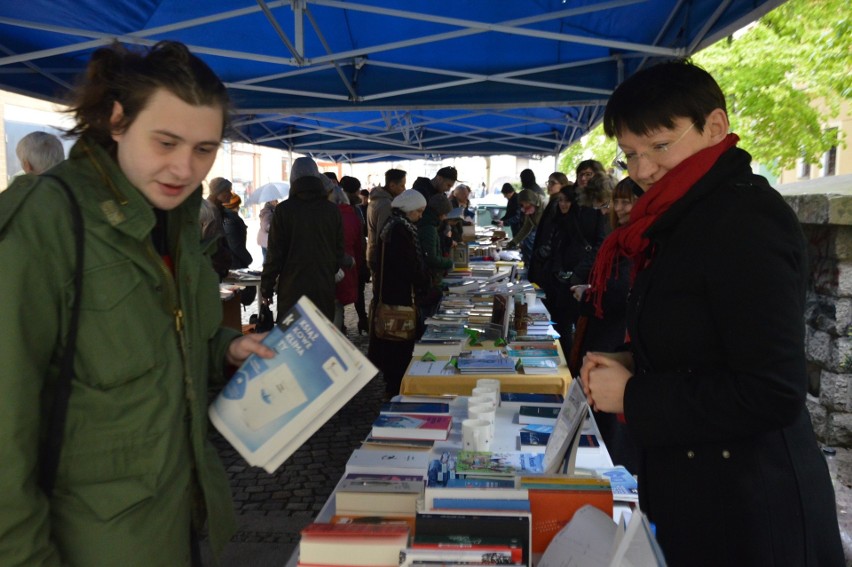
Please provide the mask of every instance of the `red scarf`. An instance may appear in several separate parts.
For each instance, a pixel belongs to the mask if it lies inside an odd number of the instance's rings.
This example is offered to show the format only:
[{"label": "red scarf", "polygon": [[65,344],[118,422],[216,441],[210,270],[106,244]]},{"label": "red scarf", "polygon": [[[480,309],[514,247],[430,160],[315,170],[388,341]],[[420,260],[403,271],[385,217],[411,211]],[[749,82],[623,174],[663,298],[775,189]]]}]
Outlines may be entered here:
[{"label": "red scarf", "polygon": [[688,192],[690,188],[706,174],[725,151],[736,145],[740,138],[735,134],[728,134],[722,142],[704,149],[685,159],[667,173],[658,181],[637,201],[632,210],[627,224],[617,228],[605,239],[598,252],[589,280],[591,292],[591,300],[595,308],[595,315],[599,318],[603,317],[602,302],[604,292],[614,264],[619,255],[625,255],[633,261],[632,281],[638,272],[645,267],[647,249],[650,243],[645,234],[661,215]]}]

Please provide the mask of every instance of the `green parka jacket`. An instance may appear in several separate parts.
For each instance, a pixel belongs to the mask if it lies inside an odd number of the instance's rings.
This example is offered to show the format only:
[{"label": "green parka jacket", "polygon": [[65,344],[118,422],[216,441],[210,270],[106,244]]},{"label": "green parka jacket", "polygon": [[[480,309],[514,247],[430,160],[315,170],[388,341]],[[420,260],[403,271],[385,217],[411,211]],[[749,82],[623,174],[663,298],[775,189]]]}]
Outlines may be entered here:
[{"label": "green parka jacket", "polygon": [[207,440],[207,379],[221,381],[227,345],[240,334],[220,328],[221,312],[217,277],[200,243],[199,223],[200,189],[167,216],[169,251],[175,266],[174,276],[152,246],[151,232],[156,220],[151,206],[103,149],[83,138],[73,148],[69,159],[49,172],[67,181],[81,206],[85,225],[83,292],[73,381],[55,490],[49,501],[37,485],[38,453],[65,340],[73,293],[74,239],[67,195],[54,178],[23,176],[0,196],[0,263],[5,274],[0,279],[0,360],[4,361],[0,390],[0,565],[145,566],[190,564],[190,525],[208,519],[211,543],[217,552],[234,531],[234,521],[226,475],[216,453]]}]

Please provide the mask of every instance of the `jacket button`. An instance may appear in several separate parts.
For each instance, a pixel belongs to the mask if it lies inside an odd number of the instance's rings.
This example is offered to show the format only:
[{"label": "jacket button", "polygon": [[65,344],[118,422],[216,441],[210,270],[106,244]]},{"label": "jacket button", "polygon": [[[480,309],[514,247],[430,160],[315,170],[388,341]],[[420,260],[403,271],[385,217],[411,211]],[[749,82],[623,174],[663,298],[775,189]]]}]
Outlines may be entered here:
[{"label": "jacket button", "polygon": [[687,456],[689,459],[693,459],[695,456],[695,455],[694,451],[690,450],[687,451]]},{"label": "jacket button", "polygon": [[726,450],[723,450],[722,453],[722,457],[725,459],[729,459],[731,455],[730,456],[730,451]]}]

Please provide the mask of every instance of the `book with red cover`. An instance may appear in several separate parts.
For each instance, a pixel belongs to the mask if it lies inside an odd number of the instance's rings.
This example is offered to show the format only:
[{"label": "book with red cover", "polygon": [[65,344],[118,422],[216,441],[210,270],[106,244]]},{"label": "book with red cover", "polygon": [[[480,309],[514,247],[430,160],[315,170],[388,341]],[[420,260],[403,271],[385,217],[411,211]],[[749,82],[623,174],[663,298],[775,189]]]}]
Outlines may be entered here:
[{"label": "book with red cover", "polygon": [[387,414],[381,413],[373,424],[371,435],[376,438],[386,438],[446,440],[452,425],[452,419],[451,415],[423,414]]}]

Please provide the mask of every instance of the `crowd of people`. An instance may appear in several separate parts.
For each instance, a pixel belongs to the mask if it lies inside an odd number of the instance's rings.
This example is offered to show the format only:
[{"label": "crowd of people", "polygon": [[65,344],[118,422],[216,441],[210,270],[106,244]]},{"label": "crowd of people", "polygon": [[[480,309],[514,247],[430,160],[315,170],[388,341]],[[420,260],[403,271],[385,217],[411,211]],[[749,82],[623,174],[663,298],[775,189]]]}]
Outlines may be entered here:
[{"label": "crowd of people", "polygon": [[[0,480],[0,565],[74,565],[153,564],[200,565],[199,535],[204,525],[217,551],[235,529],[226,477],[207,436],[208,384],[223,384],[228,372],[252,354],[271,358],[259,335],[222,329],[217,276],[251,264],[245,225],[230,180],[216,177],[202,190],[229,121],[227,90],[209,67],[179,43],[163,42],[138,53],[116,44],[96,50],[72,105],[74,146],[67,160],[55,162],[56,144],[37,135],[18,148],[25,171],[0,198],[0,262],[15,267],[1,280],[0,355],[11,371],[0,382]],[[749,157],[729,130],[725,98],[709,73],[679,60],[648,68],[628,78],[614,91],[604,114],[605,132],[616,141],[628,176],[618,181],[595,159],[577,163],[573,180],[556,170],[542,189],[531,169],[520,172],[519,187],[503,185],[507,213],[497,223],[513,229],[507,247],[520,249],[530,281],[538,285],[615,462],[638,474],[641,508],[653,522],[668,565],[842,565],[843,559],[831,485],[804,402],[807,383],[802,319],[807,269],[804,240],[795,215],[763,178],[751,174]],[[388,169],[382,186],[367,192],[356,178],[321,174],[312,158],[302,157],[291,165],[289,198],[263,205],[258,239],[264,258],[260,289],[264,304],[276,301],[278,322],[304,294],[325,316],[341,325],[344,306],[355,303],[359,332],[371,333],[368,356],[383,372],[388,397],[397,393],[416,341],[379,338],[371,328],[364,286],[372,281],[374,303],[418,308],[421,320],[435,311],[454,245],[474,217],[468,188],[451,166],[409,184],[406,170]]]}]

